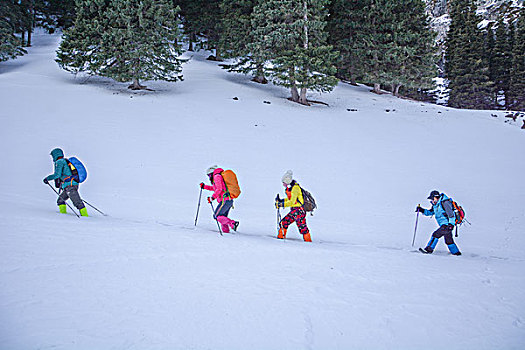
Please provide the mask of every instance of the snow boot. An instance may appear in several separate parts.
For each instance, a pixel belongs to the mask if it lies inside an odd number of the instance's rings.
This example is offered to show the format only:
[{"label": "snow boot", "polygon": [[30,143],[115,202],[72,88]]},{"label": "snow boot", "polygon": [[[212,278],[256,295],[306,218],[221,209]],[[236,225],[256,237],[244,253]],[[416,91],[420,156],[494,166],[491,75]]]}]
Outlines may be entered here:
[{"label": "snow boot", "polygon": [[303,238],[305,242],[312,242],[310,233],[307,233],[303,235]]},{"label": "snow boot", "polygon": [[454,243],[449,245],[448,246],[449,250],[451,254],[458,256],[462,255],[458,248],[456,244]]},{"label": "snow boot", "polygon": [[66,214],[67,212],[67,208],[65,204],[57,206],[59,207],[59,212],[63,214]]},{"label": "snow boot", "polygon": [[87,209],[85,207],[79,210],[81,215],[81,216],[86,217],[88,217]]},{"label": "snow boot", "polygon": [[[425,252],[423,253],[427,253],[429,254],[433,253],[434,250],[438,242],[438,238],[432,236],[427,245],[424,249]],[[420,251],[422,251],[423,252],[421,248]]]},{"label": "snow boot", "polygon": [[281,239],[285,239],[286,237],[287,229],[283,228],[280,228],[279,231],[277,238]]},{"label": "snow boot", "polygon": [[239,225],[239,221],[235,221],[233,225],[233,230],[236,232]]}]

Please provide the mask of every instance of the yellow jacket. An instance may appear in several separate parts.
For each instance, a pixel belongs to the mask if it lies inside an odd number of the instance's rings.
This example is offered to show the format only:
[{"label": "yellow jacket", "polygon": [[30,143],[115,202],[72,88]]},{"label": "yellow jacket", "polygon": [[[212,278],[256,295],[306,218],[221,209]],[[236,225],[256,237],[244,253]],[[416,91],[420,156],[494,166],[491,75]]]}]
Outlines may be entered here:
[{"label": "yellow jacket", "polygon": [[304,203],[304,201],[301,188],[300,187],[297,183],[293,183],[293,185],[290,191],[287,187],[286,192],[288,199],[285,199],[284,203],[284,207],[301,207]]}]

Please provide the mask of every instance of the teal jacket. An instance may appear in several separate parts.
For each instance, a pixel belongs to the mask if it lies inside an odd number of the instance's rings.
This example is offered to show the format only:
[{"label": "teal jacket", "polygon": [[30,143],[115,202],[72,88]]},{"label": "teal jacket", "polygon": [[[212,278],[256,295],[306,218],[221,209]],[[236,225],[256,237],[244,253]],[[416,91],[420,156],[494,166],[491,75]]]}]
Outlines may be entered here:
[{"label": "teal jacket", "polygon": [[447,217],[444,205],[451,205],[449,201],[445,203],[442,203],[450,198],[443,193],[442,193],[440,198],[436,204],[430,209],[424,209],[423,215],[430,216],[435,215],[435,218],[439,226],[450,224],[455,225],[455,216],[452,210],[451,217]]},{"label": "teal jacket", "polygon": [[57,148],[53,150],[50,153],[53,158],[54,164],[54,173],[46,177],[47,180],[50,181],[57,179],[59,179],[63,182],[61,186],[63,189],[69,186],[79,186],[78,182],[74,181],[72,178],[72,174],[71,170],[68,165],[67,161],[64,159],[64,155],[62,149]]}]

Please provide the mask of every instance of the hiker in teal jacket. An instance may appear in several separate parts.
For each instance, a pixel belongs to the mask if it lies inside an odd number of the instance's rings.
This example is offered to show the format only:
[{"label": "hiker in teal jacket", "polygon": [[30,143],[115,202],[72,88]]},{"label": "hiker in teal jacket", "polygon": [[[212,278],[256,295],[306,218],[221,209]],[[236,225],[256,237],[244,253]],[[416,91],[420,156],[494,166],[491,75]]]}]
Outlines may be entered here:
[{"label": "hiker in teal jacket", "polygon": [[46,185],[50,181],[55,180],[55,185],[60,188],[60,193],[57,202],[59,207],[60,213],[66,213],[66,200],[70,198],[75,206],[80,212],[82,216],[88,216],[87,210],[78,192],[79,183],[74,178],[71,170],[64,156],[63,152],[60,148],[56,148],[51,151],[50,155],[52,156],[54,164],[54,173],[43,179],[43,181]]},{"label": "hiker in teal jacket", "polygon": [[453,239],[452,231],[455,225],[455,214],[449,197],[444,194],[436,190],[433,190],[428,198],[432,206],[432,209],[425,209],[418,205],[415,212],[420,212],[426,216],[430,216],[434,215],[439,227],[436,231],[434,231],[427,245],[424,249],[421,249],[422,252],[430,254],[433,252],[438,242],[439,238],[444,237],[445,242],[450,252],[454,255],[462,255]]}]

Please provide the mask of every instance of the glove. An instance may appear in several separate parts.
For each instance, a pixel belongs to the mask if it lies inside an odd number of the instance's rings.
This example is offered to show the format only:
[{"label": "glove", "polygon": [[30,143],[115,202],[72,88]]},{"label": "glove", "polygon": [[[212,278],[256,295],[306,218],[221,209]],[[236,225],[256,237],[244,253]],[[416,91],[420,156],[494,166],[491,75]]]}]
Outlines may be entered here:
[{"label": "glove", "polygon": [[60,188],[61,186],[61,179],[55,179],[54,182],[55,182],[55,186],[56,188]]},{"label": "glove", "polygon": [[47,177],[43,179],[43,183],[45,184],[49,184],[49,181],[47,179]]},{"label": "glove", "polygon": [[207,197],[208,203],[210,203],[211,204],[213,199],[211,198],[213,197]]},{"label": "glove", "polygon": [[424,213],[424,208],[423,208],[419,205],[417,206],[415,211],[418,212]]},{"label": "glove", "polygon": [[200,188],[203,189],[205,185],[205,184],[201,182],[200,184]]},{"label": "glove", "polygon": [[275,204],[275,205],[277,209],[280,208],[284,208],[284,199],[276,199]]}]

